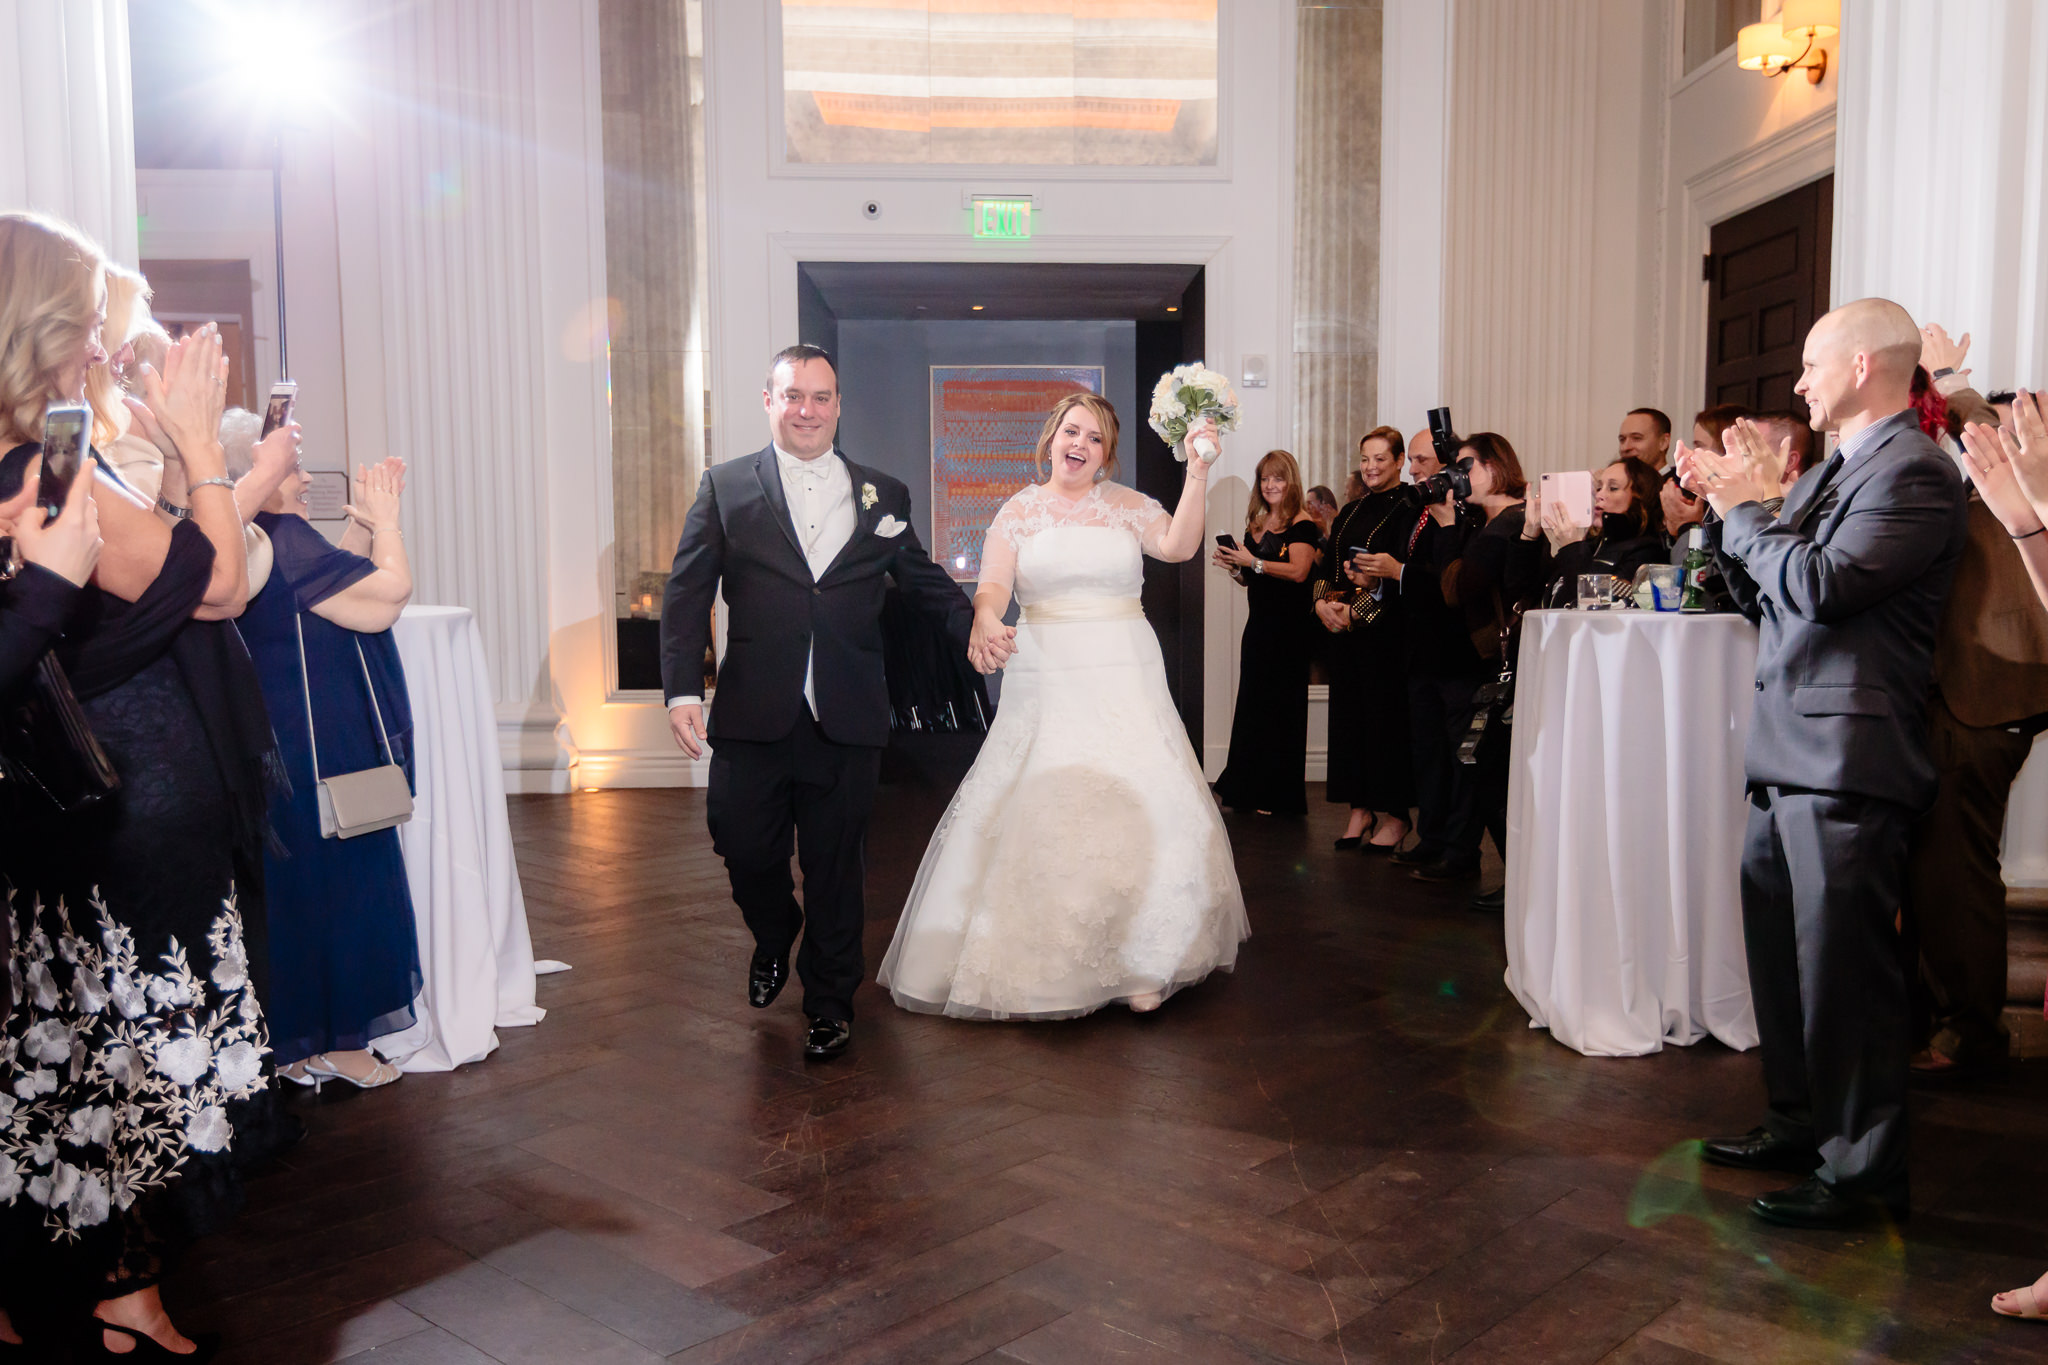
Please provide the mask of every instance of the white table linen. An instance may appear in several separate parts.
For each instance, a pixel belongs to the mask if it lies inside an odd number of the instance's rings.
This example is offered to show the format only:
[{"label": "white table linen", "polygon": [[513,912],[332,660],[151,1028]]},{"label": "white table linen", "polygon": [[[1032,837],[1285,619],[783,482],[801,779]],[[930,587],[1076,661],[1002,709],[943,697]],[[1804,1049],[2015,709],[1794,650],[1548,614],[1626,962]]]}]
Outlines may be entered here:
[{"label": "white table linen", "polygon": [[493,693],[473,613],[461,607],[408,606],[392,630],[407,677],[413,715],[417,789],[413,819],[399,828],[417,926],[423,981],[413,1028],[375,1040],[373,1047],[408,1072],[446,1071],[484,1057],[497,1046],[496,1028],[536,1025],[546,1013],[535,1004],[535,965],[508,822]]},{"label": "white table linen", "polygon": [[1508,986],[1538,1027],[1587,1056],[1642,1055],[1712,1035],[1734,1049],[1748,1049],[1759,1041],[1748,988],[1739,895],[1741,844],[1747,816],[1743,756],[1754,694],[1757,631],[1738,615],[1694,616],[1621,610],[1529,612],[1523,627],[1511,751],[1505,924]]},{"label": "white table linen", "polygon": [[2005,882],[2012,887],[2048,887],[2048,734],[2037,739],[2029,758],[2013,786],[2005,825],[2002,852],[2002,869]]}]

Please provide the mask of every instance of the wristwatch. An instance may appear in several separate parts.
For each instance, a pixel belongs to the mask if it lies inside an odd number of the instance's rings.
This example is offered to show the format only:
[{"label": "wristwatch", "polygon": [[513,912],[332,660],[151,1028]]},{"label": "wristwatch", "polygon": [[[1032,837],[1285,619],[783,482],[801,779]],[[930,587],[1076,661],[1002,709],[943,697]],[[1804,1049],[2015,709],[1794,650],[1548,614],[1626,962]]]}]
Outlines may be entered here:
[{"label": "wristwatch", "polygon": [[1950,376],[1956,372],[1953,367],[1945,366],[1932,371],[1930,378],[1933,380],[1940,380]]},{"label": "wristwatch", "polygon": [[1255,573],[1262,575],[1266,572],[1264,560],[1255,558],[1252,567]]}]

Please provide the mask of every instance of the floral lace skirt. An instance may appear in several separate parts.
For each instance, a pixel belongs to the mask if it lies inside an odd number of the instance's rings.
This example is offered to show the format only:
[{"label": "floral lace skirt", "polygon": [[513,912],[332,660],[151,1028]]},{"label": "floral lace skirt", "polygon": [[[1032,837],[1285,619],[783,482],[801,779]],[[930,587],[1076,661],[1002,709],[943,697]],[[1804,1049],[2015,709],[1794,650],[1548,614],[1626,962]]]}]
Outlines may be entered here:
[{"label": "floral lace skirt", "polygon": [[1249,928],[1225,830],[1170,697],[1156,637],[1142,617],[1020,626],[1017,652],[1006,670],[1000,707],[982,750],[934,833],[879,976],[902,1008],[979,1019],[1074,1017],[1131,997],[1167,994],[1230,966]]}]

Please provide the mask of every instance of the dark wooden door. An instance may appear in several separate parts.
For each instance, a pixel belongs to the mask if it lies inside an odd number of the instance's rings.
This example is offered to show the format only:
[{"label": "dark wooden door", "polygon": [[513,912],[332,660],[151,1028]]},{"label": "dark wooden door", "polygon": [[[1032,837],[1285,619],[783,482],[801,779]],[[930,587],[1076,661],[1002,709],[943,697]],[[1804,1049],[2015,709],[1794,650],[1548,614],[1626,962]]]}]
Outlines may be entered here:
[{"label": "dark wooden door", "polygon": [[[1198,757],[1203,753],[1204,652],[1204,589],[1209,547],[1205,544],[1193,558],[1177,566],[1146,557],[1141,598],[1146,616],[1159,636],[1170,695],[1178,708]],[[1138,321],[1136,332],[1139,411],[1122,416],[1123,431],[1135,437],[1134,486],[1159,500],[1169,511],[1177,505],[1186,471],[1146,421],[1152,386],[1168,369],[1203,358],[1205,341],[1205,279],[1198,270],[1182,297],[1178,322]]]},{"label": "dark wooden door", "polygon": [[1808,329],[1828,309],[1833,181],[1832,174],[1712,227],[1707,272],[1710,289],[1706,396],[1708,404],[1739,403],[1758,411],[1789,410],[1803,414],[1806,408],[1793,392],[1801,371],[1801,352]]}]

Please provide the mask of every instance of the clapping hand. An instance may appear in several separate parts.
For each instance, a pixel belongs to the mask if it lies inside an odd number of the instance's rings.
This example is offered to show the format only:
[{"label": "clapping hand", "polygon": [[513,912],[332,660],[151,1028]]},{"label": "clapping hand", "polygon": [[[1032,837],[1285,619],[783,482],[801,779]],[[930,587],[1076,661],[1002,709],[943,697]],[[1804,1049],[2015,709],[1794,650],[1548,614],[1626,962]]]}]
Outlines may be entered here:
[{"label": "clapping hand", "polygon": [[145,406],[178,452],[189,478],[196,482],[223,476],[225,464],[218,441],[229,363],[223,352],[217,328],[210,323],[172,345],[162,375],[145,366],[142,374]]},{"label": "clapping hand", "polygon": [[33,500],[39,484],[39,468],[30,480],[25,480],[24,489],[29,495],[26,505],[17,518],[11,532],[24,561],[38,565],[82,588],[97,564],[102,547],[97,506],[93,496],[93,479],[88,469],[74,479],[58,518],[46,525],[41,508]]},{"label": "clapping hand", "polygon": [[397,530],[404,477],[404,462],[393,457],[382,461],[376,466],[359,466],[354,481],[354,502],[344,507],[344,514],[367,527],[374,533]]},{"label": "clapping hand", "polygon": [[1963,435],[1965,461],[1974,484],[1988,507],[2013,536],[2031,535],[2044,524],[2042,509],[2048,506],[2048,420],[2042,395],[2021,391],[2014,396],[2012,428],[1993,427],[1978,423],[1966,424]]},{"label": "clapping hand", "polygon": [[1785,471],[1791,460],[1791,436],[1786,436],[1774,451],[1759,426],[1750,418],[1740,418],[1724,431],[1723,439],[1727,454],[1746,462],[1758,480],[1769,484],[1775,490],[1782,489]]},{"label": "clapping hand", "polygon": [[1717,515],[1724,517],[1736,506],[1778,496],[1782,490],[1776,482],[1766,483],[1758,471],[1747,461],[1702,448],[1689,450],[1681,443],[1679,447],[1681,478],[1689,488],[1707,499]]}]

